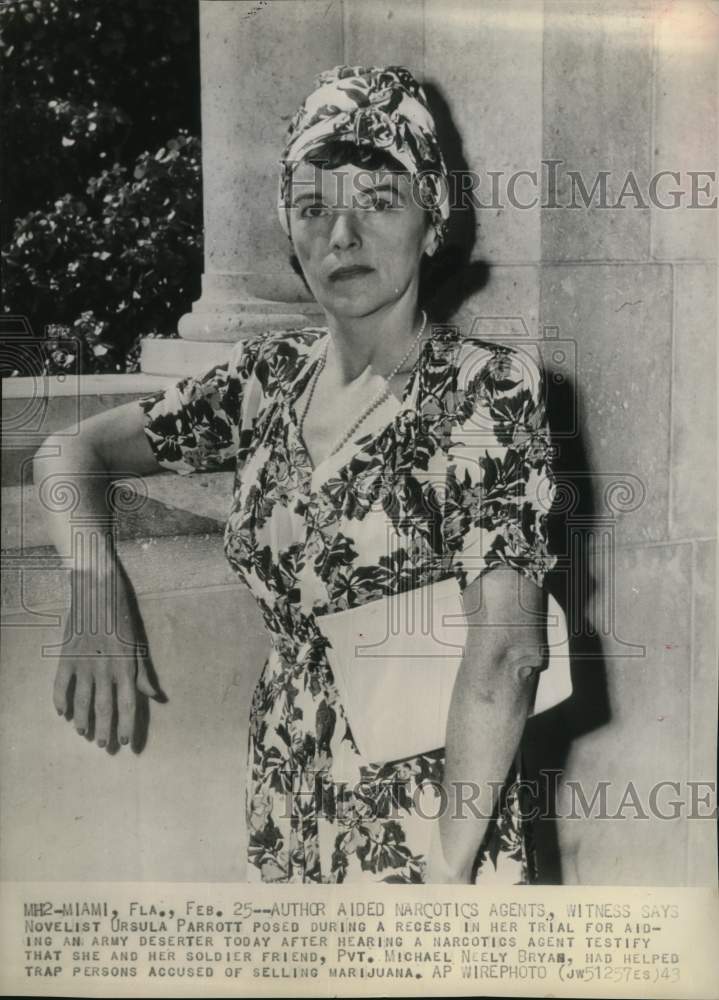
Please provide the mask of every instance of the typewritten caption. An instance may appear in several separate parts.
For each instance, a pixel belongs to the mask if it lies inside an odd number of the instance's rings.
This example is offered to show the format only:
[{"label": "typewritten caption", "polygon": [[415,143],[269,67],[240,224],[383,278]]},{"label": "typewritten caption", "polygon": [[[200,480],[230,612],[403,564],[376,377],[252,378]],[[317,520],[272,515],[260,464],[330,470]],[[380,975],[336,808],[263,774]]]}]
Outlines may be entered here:
[{"label": "typewritten caption", "polygon": [[499,995],[605,995],[613,990],[624,995],[688,997],[714,996],[712,945],[718,924],[719,898],[712,889],[541,888],[296,886],[221,885],[4,883],[2,887],[2,985],[23,994],[116,995],[136,993],[139,984],[152,995],[169,995],[181,985],[183,995],[316,993],[318,989],[343,995],[370,995],[379,989],[382,993],[473,995],[485,989]]}]

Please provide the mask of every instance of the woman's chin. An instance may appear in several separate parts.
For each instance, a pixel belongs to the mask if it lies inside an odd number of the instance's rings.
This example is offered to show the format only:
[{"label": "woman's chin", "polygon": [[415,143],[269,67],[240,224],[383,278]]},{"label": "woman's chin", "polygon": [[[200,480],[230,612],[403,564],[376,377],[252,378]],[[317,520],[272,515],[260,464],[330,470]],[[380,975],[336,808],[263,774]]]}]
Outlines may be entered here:
[{"label": "woman's chin", "polygon": [[383,310],[389,310],[402,300],[400,295],[387,297],[368,294],[359,291],[354,294],[349,293],[316,296],[318,302],[325,312],[339,319],[357,319],[377,313]]},{"label": "woman's chin", "polygon": [[374,312],[379,308],[381,304],[363,295],[338,294],[330,296],[325,296],[321,299],[318,298],[318,302],[326,312],[338,318],[358,318]]}]

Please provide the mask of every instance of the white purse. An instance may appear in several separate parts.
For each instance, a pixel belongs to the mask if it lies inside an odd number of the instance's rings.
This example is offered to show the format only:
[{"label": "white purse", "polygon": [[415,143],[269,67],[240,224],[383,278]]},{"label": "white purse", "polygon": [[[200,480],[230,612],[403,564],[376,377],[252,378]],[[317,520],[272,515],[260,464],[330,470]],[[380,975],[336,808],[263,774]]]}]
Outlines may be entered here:
[{"label": "white purse", "polygon": [[[359,753],[368,762],[382,762],[402,759],[444,747],[451,695],[466,643],[467,626],[460,589],[455,577],[446,580],[315,619],[320,630],[330,643],[325,652]],[[548,666],[540,673],[530,714],[537,714],[557,705],[572,694],[566,616],[554,598],[548,594],[547,619]]]}]

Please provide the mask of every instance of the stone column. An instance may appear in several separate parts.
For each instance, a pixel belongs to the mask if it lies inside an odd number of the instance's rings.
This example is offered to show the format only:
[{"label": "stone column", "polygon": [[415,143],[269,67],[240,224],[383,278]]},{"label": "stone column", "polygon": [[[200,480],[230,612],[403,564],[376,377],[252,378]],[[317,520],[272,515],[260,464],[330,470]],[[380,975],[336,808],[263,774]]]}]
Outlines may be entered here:
[{"label": "stone column", "polygon": [[278,163],[288,122],[319,71],[342,62],[342,4],[319,0],[283,3],[242,0],[200,0],[203,178],[205,257],[201,297],[179,322],[180,341],[144,340],[142,370],[159,374],[179,374],[199,370],[225,359],[230,344],[259,331],[321,322],[321,311],[289,265],[289,244],[276,216]]}]

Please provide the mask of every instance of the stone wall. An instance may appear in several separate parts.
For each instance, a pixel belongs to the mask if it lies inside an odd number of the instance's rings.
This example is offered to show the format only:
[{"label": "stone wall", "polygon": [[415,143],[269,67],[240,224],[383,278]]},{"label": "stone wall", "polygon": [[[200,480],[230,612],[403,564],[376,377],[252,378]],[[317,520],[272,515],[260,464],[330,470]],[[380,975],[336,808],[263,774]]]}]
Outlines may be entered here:
[{"label": "stone wall", "polygon": [[[524,744],[532,769],[563,769],[553,806],[560,815],[571,810],[568,781],[580,781],[589,799],[598,781],[608,781],[615,806],[631,780],[644,804],[657,781],[715,780],[717,678],[714,633],[715,510],[716,211],[698,207],[717,195],[692,191],[690,171],[715,171],[717,24],[709,4],[652,2],[598,3],[453,0],[307,0],[302,4],[276,3],[250,14],[254,3],[203,3],[205,152],[220,150],[205,215],[210,237],[203,295],[188,336],[214,312],[222,329],[238,295],[272,299],[272,274],[285,302],[294,299],[284,240],[274,217],[274,163],[288,115],[316,72],[339,62],[404,62],[427,84],[446,135],[455,137],[455,161],[478,173],[480,206],[463,219],[476,233],[477,280],[455,317],[462,327],[539,344],[551,381],[550,409],[565,513],[556,521],[555,542],[565,557],[557,584],[573,625],[574,700],[529,724]],[[213,505],[214,533],[206,531],[200,489],[185,482],[159,489],[157,502],[177,528],[141,528],[123,542],[134,573],[168,704],[153,707],[144,751],[110,756],[86,745],[55,718],[50,701],[50,662],[39,650],[58,633],[48,595],[34,607],[15,587],[9,611],[37,617],[34,630],[7,627],[3,674],[3,792],[2,815],[14,817],[0,844],[2,872],[13,878],[241,879],[244,832],[242,805],[247,702],[264,650],[260,618],[224,568],[218,538],[222,500]],[[544,881],[591,884],[707,884],[717,877],[712,822],[551,819],[538,827]],[[616,205],[631,171],[640,199],[625,194],[618,207],[547,207],[550,160],[556,164],[555,203],[571,202],[571,170],[590,188],[599,172],[607,171],[607,205]],[[671,202],[670,190],[683,191],[681,206],[662,209],[649,198],[651,178],[661,170],[680,173],[660,183],[655,201]],[[535,207],[512,207],[505,186],[516,176],[516,199]],[[233,173],[233,158],[250,162],[250,173]],[[491,197],[491,174],[495,174],[500,199]],[[238,110],[226,129],[221,127],[233,104]]]}]

